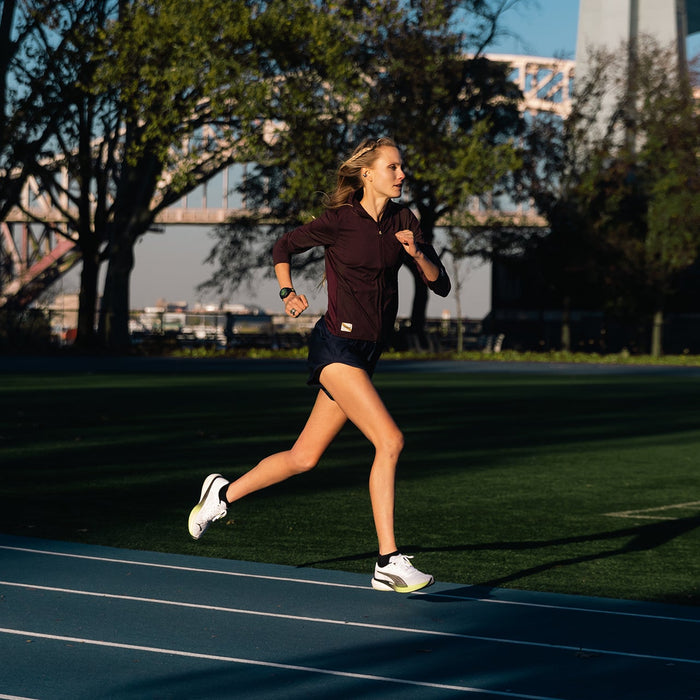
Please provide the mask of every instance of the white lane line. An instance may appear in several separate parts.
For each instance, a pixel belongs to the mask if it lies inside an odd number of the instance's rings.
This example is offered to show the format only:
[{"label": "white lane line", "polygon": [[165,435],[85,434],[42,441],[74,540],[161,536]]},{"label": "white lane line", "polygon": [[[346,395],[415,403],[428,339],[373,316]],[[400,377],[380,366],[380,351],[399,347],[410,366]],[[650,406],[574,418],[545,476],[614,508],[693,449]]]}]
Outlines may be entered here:
[{"label": "white lane line", "polygon": [[[256,574],[163,564],[125,559],[102,557],[11,546],[0,545],[1,549],[45,555],[103,562],[207,574],[256,579],[350,589],[375,592],[368,586],[286,577]],[[577,612],[588,614],[597,614],[687,623],[700,624],[700,618],[686,618],[674,616],[583,607],[474,597],[437,592],[427,589],[412,593],[411,596],[426,596],[461,601],[528,607],[560,611]]]},{"label": "white lane line", "polygon": [[289,620],[300,622],[308,622],[404,633],[519,646],[541,648],[587,654],[607,655],[648,660],[678,663],[700,664],[700,659],[694,659],[593,648],[516,639],[459,633],[417,628],[412,628],[327,618],[312,617],[235,608],[120,594],[113,594],[22,583],[18,582],[0,581],[0,585],[33,590],[137,602],[236,614]]},{"label": "white lane line", "polygon": [[390,677],[357,673],[282,663],[185,651],[180,650],[112,642],[101,640],[40,633],[31,631],[0,628],[0,633],[57,641],[122,649],[191,658],[258,666],[355,679],[383,682],[457,692],[478,693],[527,700],[562,700],[556,698],[465,686],[426,682]]},{"label": "white lane line", "polygon": [[639,515],[649,513],[659,513],[670,510],[679,509],[694,508],[700,505],[700,501],[667,505],[658,507],[654,507],[643,509],[604,513],[605,516],[614,517],[636,519],[665,520],[676,520],[679,518],[674,516],[652,515]]},{"label": "white lane line", "polygon": [[18,547],[0,545],[0,549],[4,549],[37,554],[104,562],[156,568],[170,570],[222,575],[228,576],[307,584],[331,587],[348,588],[363,590],[368,590],[370,586],[364,586],[294,578],[220,570],[145,562],[126,559],[93,556]]}]

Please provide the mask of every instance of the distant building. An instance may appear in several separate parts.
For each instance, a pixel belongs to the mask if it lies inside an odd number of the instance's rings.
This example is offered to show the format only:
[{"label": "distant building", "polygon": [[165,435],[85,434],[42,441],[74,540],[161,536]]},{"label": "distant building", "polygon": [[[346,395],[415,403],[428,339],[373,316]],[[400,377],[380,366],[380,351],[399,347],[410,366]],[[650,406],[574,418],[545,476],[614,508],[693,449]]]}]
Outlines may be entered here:
[{"label": "distant building", "polygon": [[634,42],[643,35],[653,36],[660,45],[676,45],[680,63],[684,64],[687,60],[685,44],[687,35],[700,31],[700,0],[580,0],[576,54],[576,78],[580,79],[587,74],[589,53],[591,49],[604,48],[615,51],[624,43]]},{"label": "distant building", "polygon": [[[660,46],[667,47],[675,46],[678,57],[678,66],[687,66],[686,37],[700,30],[700,0],[580,0],[576,53],[576,84],[581,86],[585,83],[591,69],[591,52],[602,49],[616,52],[626,45],[631,52],[637,41],[645,36],[651,36]],[[612,95],[604,104],[597,117],[598,124],[603,125],[607,123],[614,107]]]}]

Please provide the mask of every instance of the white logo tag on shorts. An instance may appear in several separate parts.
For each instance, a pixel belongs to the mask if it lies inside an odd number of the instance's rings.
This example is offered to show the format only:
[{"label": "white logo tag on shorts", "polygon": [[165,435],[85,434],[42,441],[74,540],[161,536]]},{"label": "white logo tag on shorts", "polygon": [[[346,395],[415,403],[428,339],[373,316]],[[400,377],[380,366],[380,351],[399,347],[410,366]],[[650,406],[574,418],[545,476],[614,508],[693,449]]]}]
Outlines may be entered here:
[{"label": "white logo tag on shorts", "polygon": [[352,323],[345,322],[341,322],[341,331],[344,332],[352,332]]}]

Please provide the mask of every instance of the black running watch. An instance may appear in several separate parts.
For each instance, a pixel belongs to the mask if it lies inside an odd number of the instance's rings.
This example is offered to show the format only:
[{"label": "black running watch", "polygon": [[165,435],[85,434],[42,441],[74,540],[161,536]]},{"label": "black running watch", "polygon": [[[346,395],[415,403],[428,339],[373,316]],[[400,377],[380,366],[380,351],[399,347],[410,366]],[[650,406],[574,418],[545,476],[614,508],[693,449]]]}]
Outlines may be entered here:
[{"label": "black running watch", "polygon": [[285,287],[280,289],[279,295],[282,300],[286,299],[289,295],[295,293],[294,289],[290,287]]}]

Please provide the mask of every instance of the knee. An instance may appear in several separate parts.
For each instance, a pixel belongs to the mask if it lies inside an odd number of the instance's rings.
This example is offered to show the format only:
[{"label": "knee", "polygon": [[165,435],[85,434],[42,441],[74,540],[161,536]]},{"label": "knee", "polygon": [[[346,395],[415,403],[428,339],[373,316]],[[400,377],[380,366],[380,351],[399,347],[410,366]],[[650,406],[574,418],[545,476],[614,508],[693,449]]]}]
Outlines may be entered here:
[{"label": "knee", "polygon": [[384,436],[382,441],[378,448],[386,453],[386,454],[397,461],[404,447],[404,438],[403,433],[397,429]]},{"label": "knee", "polygon": [[318,464],[319,459],[315,454],[293,451],[290,454],[290,469],[293,474],[301,474],[310,471]]}]

